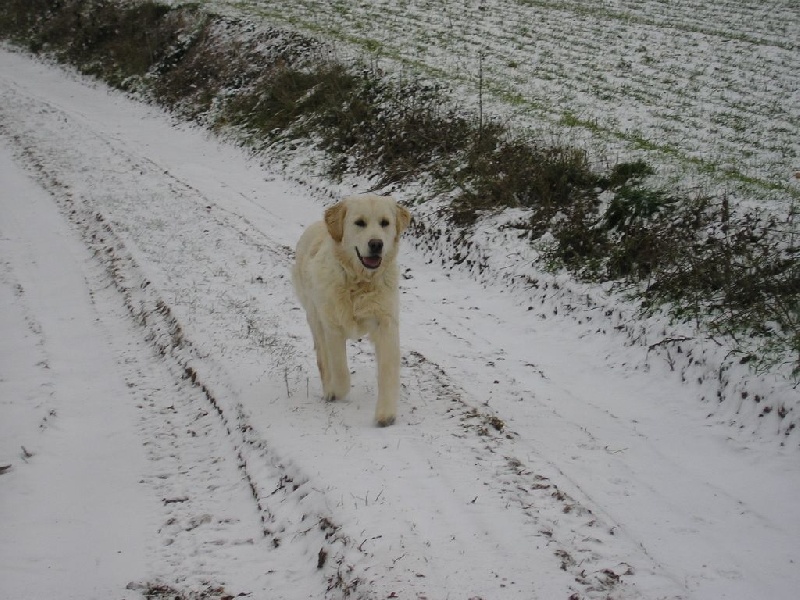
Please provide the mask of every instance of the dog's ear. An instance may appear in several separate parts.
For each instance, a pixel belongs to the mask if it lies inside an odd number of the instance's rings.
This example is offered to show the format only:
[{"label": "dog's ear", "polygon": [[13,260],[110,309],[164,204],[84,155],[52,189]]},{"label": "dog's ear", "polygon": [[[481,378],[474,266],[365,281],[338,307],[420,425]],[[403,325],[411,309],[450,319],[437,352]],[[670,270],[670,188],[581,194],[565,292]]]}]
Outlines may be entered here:
[{"label": "dog's ear", "polygon": [[398,204],[396,207],[396,216],[397,236],[401,235],[409,225],[411,220],[411,213],[404,207]]},{"label": "dog's ear", "polygon": [[342,201],[327,209],[324,215],[324,219],[329,233],[336,243],[340,243],[342,241],[344,230],[344,223],[346,211],[346,206],[344,201]]}]

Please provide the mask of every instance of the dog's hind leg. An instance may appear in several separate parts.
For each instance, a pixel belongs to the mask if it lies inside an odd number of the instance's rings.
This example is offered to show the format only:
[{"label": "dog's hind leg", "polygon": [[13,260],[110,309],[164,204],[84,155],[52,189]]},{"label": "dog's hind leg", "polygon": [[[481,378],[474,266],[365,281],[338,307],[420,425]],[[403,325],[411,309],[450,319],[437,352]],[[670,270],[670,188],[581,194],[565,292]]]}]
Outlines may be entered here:
[{"label": "dog's hind leg", "polygon": [[323,353],[323,342],[319,339],[317,335],[314,335],[314,347],[316,356],[316,360],[321,382],[323,386],[323,390],[327,389],[328,385],[328,376]]}]

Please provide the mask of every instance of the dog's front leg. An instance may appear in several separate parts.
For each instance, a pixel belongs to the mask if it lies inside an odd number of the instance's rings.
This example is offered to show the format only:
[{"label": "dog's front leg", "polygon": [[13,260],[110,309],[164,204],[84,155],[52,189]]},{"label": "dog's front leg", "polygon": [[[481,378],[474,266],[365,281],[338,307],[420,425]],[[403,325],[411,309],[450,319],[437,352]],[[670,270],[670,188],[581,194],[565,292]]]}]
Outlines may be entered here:
[{"label": "dog's front leg", "polygon": [[324,384],[324,390],[325,400],[332,401],[343,399],[348,395],[350,388],[350,374],[347,362],[346,347],[346,337],[342,332],[336,329],[327,329],[324,335],[326,343],[325,352],[325,359],[327,380]]},{"label": "dog's front leg", "polygon": [[378,397],[375,416],[376,423],[382,427],[393,424],[396,417],[397,402],[400,388],[400,363],[399,328],[396,320],[392,319],[380,323],[372,336],[375,349],[378,372]]}]

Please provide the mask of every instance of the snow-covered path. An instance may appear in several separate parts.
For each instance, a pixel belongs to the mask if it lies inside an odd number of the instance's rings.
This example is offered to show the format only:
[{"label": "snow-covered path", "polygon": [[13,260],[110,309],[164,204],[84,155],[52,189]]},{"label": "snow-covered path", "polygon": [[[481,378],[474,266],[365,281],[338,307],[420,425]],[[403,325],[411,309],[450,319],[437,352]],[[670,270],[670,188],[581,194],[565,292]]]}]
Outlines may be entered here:
[{"label": "snow-covered path", "polygon": [[[374,377],[370,347],[361,343],[350,346],[353,392],[345,403],[322,404],[307,330],[287,277],[293,245],[303,227],[320,216],[325,195],[288,181],[200,131],[176,126],[163,114],[26,57],[0,52],[0,113],[2,353],[0,357],[0,465],[13,465],[0,479],[0,591],[19,597],[103,598],[137,594],[155,581],[181,590],[222,588],[254,598],[386,597],[409,598],[790,598],[800,584],[800,516],[794,508],[800,487],[797,451],[755,437],[730,439],[728,428],[705,421],[706,410],[666,368],[639,369],[641,349],[622,346],[614,336],[591,335],[567,317],[541,318],[526,299],[500,289],[487,290],[455,271],[444,271],[406,244],[402,301],[403,395],[396,427],[372,428]],[[20,459],[21,445],[34,455]]]},{"label": "snow-covered path", "polygon": [[[2,349],[2,419],[0,423],[0,450],[4,464],[27,453],[24,462],[4,478],[0,506],[3,545],[13,544],[13,551],[3,553],[5,597],[25,598],[33,588],[40,597],[57,598],[64,589],[90,598],[117,592],[145,572],[147,532],[153,528],[148,507],[155,500],[139,482],[145,470],[145,455],[135,428],[135,409],[112,356],[106,330],[99,327],[92,299],[87,292],[85,264],[91,256],[58,212],[49,196],[10,163],[9,151],[3,146],[0,164],[3,180],[0,232],[3,259],[0,274]],[[94,542],[76,553],[75,543],[83,537]]]}]

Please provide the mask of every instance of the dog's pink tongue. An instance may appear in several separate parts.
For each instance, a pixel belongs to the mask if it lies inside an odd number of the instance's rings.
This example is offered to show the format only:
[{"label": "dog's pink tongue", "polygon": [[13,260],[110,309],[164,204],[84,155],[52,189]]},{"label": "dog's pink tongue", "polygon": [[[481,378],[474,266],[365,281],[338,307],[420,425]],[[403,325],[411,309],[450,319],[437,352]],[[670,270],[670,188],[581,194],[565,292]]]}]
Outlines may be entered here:
[{"label": "dog's pink tongue", "polygon": [[366,267],[371,268],[376,268],[380,265],[381,261],[381,257],[362,257],[362,261]]}]

